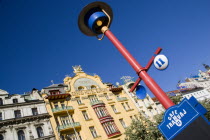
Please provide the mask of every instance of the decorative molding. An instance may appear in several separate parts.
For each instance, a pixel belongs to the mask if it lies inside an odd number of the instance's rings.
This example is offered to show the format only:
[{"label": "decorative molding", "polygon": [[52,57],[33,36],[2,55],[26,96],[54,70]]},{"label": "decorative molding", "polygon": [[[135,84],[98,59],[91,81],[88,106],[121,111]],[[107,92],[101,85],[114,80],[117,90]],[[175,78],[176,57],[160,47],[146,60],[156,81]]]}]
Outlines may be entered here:
[{"label": "decorative molding", "polygon": [[77,107],[80,109],[89,108],[86,106],[79,106],[81,107]]},{"label": "decorative molding", "polygon": [[34,124],[35,127],[36,125],[36,127],[44,125],[43,123],[37,123],[39,124]]},{"label": "decorative molding", "polygon": [[52,117],[47,113],[43,113],[45,114],[40,114],[36,115],[28,116],[17,118],[2,120],[0,122],[0,128],[6,126],[11,126],[16,124],[16,125],[24,123],[29,122],[40,120],[45,120],[43,119]]},{"label": "decorative molding", "polygon": [[96,89],[82,90],[76,91],[69,93],[73,96],[84,95],[95,95],[97,93],[106,92],[110,91],[106,88],[94,88]]},{"label": "decorative molding", "polygon": [[22,126],[18,126],[18,127],[14,129],[18,130],[22,130],[27,128],[24,126],[20,127]]},{"label": "decorative molding", "polygon": [[35,100],[37,101],[24,102],[20,103],[6,104],[0,106],[0,109],[6,108],[13,107],[25,106],[37,104],[42,104],[43,103],[44,104],[45,103],[44,100]]}]

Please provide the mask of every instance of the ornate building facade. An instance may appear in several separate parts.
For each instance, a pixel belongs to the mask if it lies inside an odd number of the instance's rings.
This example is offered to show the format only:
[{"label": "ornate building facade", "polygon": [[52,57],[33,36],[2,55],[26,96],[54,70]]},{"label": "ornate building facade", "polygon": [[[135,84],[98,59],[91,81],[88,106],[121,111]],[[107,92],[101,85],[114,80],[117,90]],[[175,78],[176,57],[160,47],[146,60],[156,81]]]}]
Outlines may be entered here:
[{"label": "ornate building facade", "polygon": [[74,69],[75,76],[71,77],[66,77],[64,80],[64,84],[55,84],[45,88],[42,91],[42,95],[46,103],[47,110],[52,117],[50,118],[54,132],[55,132],[56,139],[75,140],[109,140],[122,140],[126,138],[124,134],[126,126],[129,126],[133,119],[137,119],[139,112],[135,104],[131,101],[129,96],[125,92],[122,87],[112,87],[108,84],[104,84],[99,76],[95,75],[91,76],[82,71],[81,67],[77,65]]},{"label": "ornate building facade", "polygon": [[17,94],[9,95],[9,93],[3,90],[0,90],[0,140],[49,140],[53,140],[55,139],[49,119],[50,117],[46,110],[45,103],[41,97],[36,89],[33,89],[30,93],[22,95]]}]

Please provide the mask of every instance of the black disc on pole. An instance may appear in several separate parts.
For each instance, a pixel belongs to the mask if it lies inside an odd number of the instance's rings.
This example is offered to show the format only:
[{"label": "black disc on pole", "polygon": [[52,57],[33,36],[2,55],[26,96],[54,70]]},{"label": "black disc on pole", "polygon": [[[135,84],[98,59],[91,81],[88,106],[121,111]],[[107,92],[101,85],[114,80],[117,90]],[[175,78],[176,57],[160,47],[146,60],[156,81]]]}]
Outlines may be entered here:
[{"label": "black disc on pole", "polygon": [[79,28],[83,34],[84,33],[85,35],[92,36],[96,36],[97,34],[92,31],[87,25],[87,21],[92,12],[102,11],[102,9],[109,15],[111,19],[109,20],[111,20],[109,25],[110,27],[113,17],[113,13],[111,7],[107,4],[106,3],[97,1],[98,2],[94,2],[89,4],[84,7],[80,13],[78,20],[78,24]]}]

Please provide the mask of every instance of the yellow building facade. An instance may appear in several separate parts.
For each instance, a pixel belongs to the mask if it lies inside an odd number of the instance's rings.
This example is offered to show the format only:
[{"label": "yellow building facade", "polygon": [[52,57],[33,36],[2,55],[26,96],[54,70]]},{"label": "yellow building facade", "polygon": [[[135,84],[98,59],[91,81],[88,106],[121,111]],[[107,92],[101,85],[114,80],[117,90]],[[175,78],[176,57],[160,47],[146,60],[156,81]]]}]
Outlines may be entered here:
[{"label": "yellow building facade", "polygon": [[128,95],[124,92],[122,87],[114,87],[110,84],[104,84],[99,76],[95,75],[93,76],[89,75],[82,71],[81,66],[75,66],[74,69],[75,77],[66,77],[64,80],[64,84],[54,84],[46,88],[42,89],[42,97],[44,98],[48,112],[52,116],[50,120],[57,140],[63,139],[64,140],[124,140],[125,138],[124,132],[126,127],[130,125],[133,119],[137,119],[138,114],[138,110],[133,102],[129,99]]}]

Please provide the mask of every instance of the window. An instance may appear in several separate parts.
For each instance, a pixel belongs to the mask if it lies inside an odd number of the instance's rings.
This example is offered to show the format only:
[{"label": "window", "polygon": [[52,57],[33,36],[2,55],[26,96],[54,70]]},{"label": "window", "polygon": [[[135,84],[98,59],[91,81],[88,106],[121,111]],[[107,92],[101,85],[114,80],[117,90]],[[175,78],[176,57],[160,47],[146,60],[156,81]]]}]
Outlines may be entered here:
[{"label": "window", "polygon": [[121,103],[124,109],[127,110],[127,109],[124,103]]},{"label": "window", "polygon": [[64,101],[63,101],[61,102],[60,103],[62,108],[65,109],[66,109],[66,107]]},{"label": "window", "polygon": [[[0,120],[3,120],[2,116],[2,112],[0,112]],[[1,139],[0,138],[0,140],[1,140]]]},{"label": "window", "polygon": [[15,117],[16,118],[20,118],[21,117],[21,113],[20,110],[16,110],[14,111]]},{"label": "window", "polygon": [[55,119],[57,125],[59,126],[60,125],[57,117]]},{"label": "window", "polygon": [[118,112],[114,105],[111,105],[112,108],[115,114],[116,113]]},{"label": "window", "polygon": [[54,102],[54,108],[58,108],[58,102]]},{"label": "window", "polygon": [[[82,140],[82,139],[79,132],[75,132],[77,133],[77,135],[75,133],[67,134],[66,137],[67,140]],[[78,137],[77,136],[78,134]]]},{"label": "window", "polygon": [[123,127],[126,128],[127,127],[123,119],[121,119],[119,120]]},{"label": "window", "polygon": [[84,115],[85,120],[89,120],[89,119],[88,115],[86,111],[82,111],[83,117]]},{"label": "window", "polygon": [[90,101],[93,102],[97,102],[98,100],[97,96],[95,95],[92,95],[88,96]]},{"label": "window", "polygon": [[0,105],[3,105],[3,101],[1,97],[0,100]]},{"label": "window", "polygon": [[98,108],[100,115],[101,113],[102,117],[107,116],[107,112],[106,114],[104,107],[100,107]]},{"label": "window", "polygon": [[49,91],[51,95],[56,95],[60,94],[60,91],[58,90],[52,90],[50,91]]},{"label": "window", "polygon": [[98,137],[98,136],[94,127],[93,126],[88,128],[90,129],[92,135],[94,138]]},{"label": "window", "polygon": [[62,125],[66,125],[70,124],[70,121],[68,116],[63,116],[61,117],[60,118],[60,119],[62,123]]},{"label": "window", "polygon": [[108,101],[110,99],[108,95],[106,94],[108,93],[104,93],[104,95]]},{"label": "window", "polygon": [[104,129],[108,136],[109,135],[119,131],[116,126],[114,122],[105,122],[107,123],[103,123],[102,125]]},{"label": "window", "polygon": [[108,116],[109,115],[105,108],[103,107],[98,107],[94,109],[99,119],[100,118],[106,116]]},{"label": "window", "polygon": [[80,86],[79,88],[78,86],[78,90],[84,90],[84,87]]},{"label": "window", "polygon": [[44,136],[43,129],[40,127],[38,127],[36,128],[37,132],[39,138]]},{"label": "window", "polygon": [[96,87],[97,86],[93,85],[92,84],[91,89],[96,89]]},{"label": "window", "polygon": [[2,134],[0,134],[0,140],[4,140],[4,138]]},{"label": "window", "polygon": [[70,134],[67,134],[66,137],[67,140],[77,140],[76,134],[74,133]]},{"label": "window", "polygon": [[32,114],[34,115],[38,115],[38,111],[37,108],[32,108]]},{"label": "window", "polygon": [[128,108],[129,110],[130,108],[130,107],[127,101],[126,104]]},{"label": "window", "polygon": [[25,135],[23,131],[24,130],[20,130],[17,132],[18,136],[18,140],[25,140]]},{"label": "window", "polygon": [[76,99],[78,104],[81,105],[79,104],[83,104],[78,96]]},{"label": "window", "polygon": [[18,99],[13,99],[13,103],[18,103]]}]

